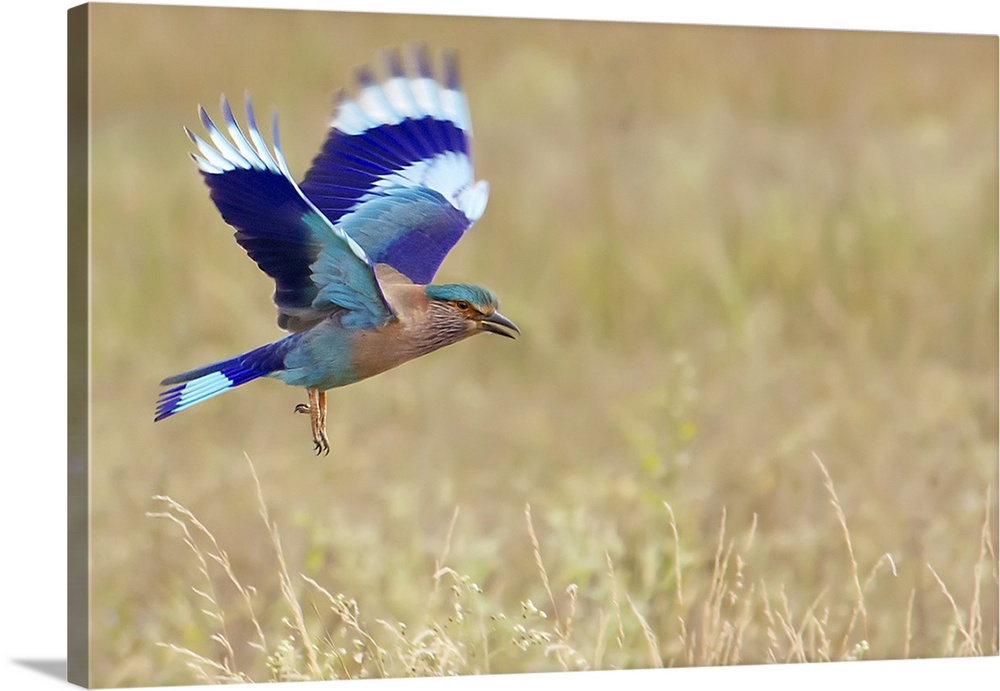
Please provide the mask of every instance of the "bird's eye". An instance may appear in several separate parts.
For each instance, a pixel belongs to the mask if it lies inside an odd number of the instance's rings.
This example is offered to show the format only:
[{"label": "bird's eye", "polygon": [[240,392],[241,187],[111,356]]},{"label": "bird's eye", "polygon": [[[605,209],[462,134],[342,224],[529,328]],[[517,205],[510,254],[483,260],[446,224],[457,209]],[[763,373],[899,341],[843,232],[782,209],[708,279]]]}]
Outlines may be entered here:
[{"label": "bird's eye", "polygon": [[466,301],[460,300],[455,303],[457,308],[461,311],[466,311],[470,308],[470,304]]}]

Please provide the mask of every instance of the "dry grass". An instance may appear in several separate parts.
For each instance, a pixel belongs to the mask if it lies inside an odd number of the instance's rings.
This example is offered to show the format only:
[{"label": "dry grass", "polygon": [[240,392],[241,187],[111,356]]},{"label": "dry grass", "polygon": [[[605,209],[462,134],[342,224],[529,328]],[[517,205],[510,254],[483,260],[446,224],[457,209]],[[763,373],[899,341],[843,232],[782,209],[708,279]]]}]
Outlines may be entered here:
[{"label": "dry grass", "polygon": [[[740,29],[97,5],[92,19],[92,54],[92,683],[97,686],[179,684],[200,674],[224,679],[505,672],[863,658],[912,658],[997,652],[998,263],[996,38]],[[458,51],[473,112],[477,174],[491,182],[490,208],[442,266],[440,281],[477,281],[495,290],[524,335],[517,342],[480,337],[330,395],[331,456],[313,458],[306,421],[291,412],[303,393],[270,381],[256,382],[161,423],[150,422],[159,379],[276,339],[270,283],[235,245],[189,158],[182,126],[197,126],[197,103],[217,114],[218,97],[250,91],[261,115],[277,107],[288,165],[300,176],[321,144],[333,92],[383,48],[416,40]],[[243,452],[254,459],[257,481],[248,480]],[[177,521],[142,519],[151,510]]]},{"label": "dry grass", "polygon": [[[313,680],[485,674],[491,672],[491,660],[504,656],[522,659],[523,669],[583,670],[636,665],[627,651],[645,651],[647,667],[859,660],[874,654],[867,633],[867,594],[876,578],[899,578],[889,554],[876,561],[862,586],[846,519],[827,468],[815,457],[847,547],[855,599],[840,603],[821,591],[804,609],[791,606],[783,584],[770,582],[766,572],[748,582],[745,566],[754,549],[756,523],[739,540],[727,537],[724,511],[707,591],[687,595],[693,604],[686,609],[679,576],[676,594],[660,593],[643,608],[674,610],[678,615],[657,632],[616,577],[614,560],[605,552],[606,572],[589,576],[609,579],[610,597],[592,599],[575,584],[567,584],[562,616],[556,600],[528,506],[525,510],[527,541],[549,604],[541,609],[529,599],[520,602],[520,611],[509,613],[497,609],[488,591],[447,565],[452,533],[448,533],[437,569],[423,580],[429,596],[427,612],[417,620],[392,622],[366,616],[352,596],[332,592],[305,573],[291,578],[276,524],[272,523],[253,463],[247,458],[262,520],[271,545],[283,602],[279,621],[260,621],[253,603],[254,587],[242,583],[215,537],[187,508],[168,497],[153,497],[165,510],[148,515],[173,521],[194,556],[203,585],[191,588],[210,635],[194,649],[169,642],[159,643],[187,661],[197,678],[207,683]],[[996,559],[989,551],[991,519],[988,496],[972,600],[963,609],[928,563],[953,614],[941,653],[950,656],[977,656],[996,653],[997,629],[983,632],[982,586],[997,587]],[[243,598],[231,605],[252,623],[256,635],[248,640],[233,640],[227,626],[227,608],[219,602],[217,579],[234,586]],[[910,631],[911,608],[887,612],[903,630]],[[587,600],[586,619],[573,629],[579,598]],[[617,631],[611,651],[607,647],[607,621],[615,620]],[[241,668],[236,663],[236,648],[244,648]]]}]

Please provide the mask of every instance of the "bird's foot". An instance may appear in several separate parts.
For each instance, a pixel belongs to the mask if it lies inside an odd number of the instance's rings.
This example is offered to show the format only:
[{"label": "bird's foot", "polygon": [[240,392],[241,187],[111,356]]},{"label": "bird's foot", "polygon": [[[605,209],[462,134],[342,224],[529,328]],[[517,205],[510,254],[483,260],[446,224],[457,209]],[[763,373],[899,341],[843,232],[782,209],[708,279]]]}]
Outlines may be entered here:
[{"label": "bird's foot", "polygon": [[330,448],[326,431],[326,392],[311,388],[307,388],[309,403],[296,405],[294,412],[310,415],[311,427],[316,455],[328,455]]},{"label": "bird's foot", "polygon": [[325,430],[319,430],[318,434],[314,434],[314,445],[316,454],[318,457],[321,453],[324,455],[329,455],[330,447],[327,438]]},{"label": "bird's foot", "polygon": [[316,455],[324,454],[328,456],[330,448],[325,428],[325,420],[318,416],[312,415],[313,409],[307,404],[297,404],[294,410],[295,413],[309,414],[311,418],[313,439]]}]

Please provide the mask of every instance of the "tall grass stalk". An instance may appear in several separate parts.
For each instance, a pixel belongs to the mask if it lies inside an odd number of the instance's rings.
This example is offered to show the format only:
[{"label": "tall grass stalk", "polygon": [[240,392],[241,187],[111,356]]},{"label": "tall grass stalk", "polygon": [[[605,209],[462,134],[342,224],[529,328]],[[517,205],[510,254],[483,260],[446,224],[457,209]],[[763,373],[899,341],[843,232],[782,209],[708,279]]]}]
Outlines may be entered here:
[{"label": "tall grass stalk", "polygon": [[[828,469],[817,454],[813,454],[847,550],[851,599],[837,602],[830,587],[823,587],[803,609],[792,602],[785,584],[751,568],[759,534],[756,515],[743,535],[729,536],[726,510],[722,509],[711,568],[703,581],[695,580],[696,570],[680,566],[682,532],[667,502],[674,546],[658,545],[664,558],[673,559],[673,586],[638,596],[621,577],[609,550],[603,549],[603,569],[590,574],[584,587],[572,582],[559,587],[546,561],[530,504],[524,508],[528,550],[536,568],[537,584],[523,584],[527,591],[539,586],[548,603],[541,609],[527,595],[520,601],[520,611],[505,611],[501,600],[452,565],[459,510],[453,511],[442,549],[427,580],[428,604],[422,618],[393,622],[377,617],[370,625],[356,598],[329,590],[319,579],[302,574],[293,579],[276,522],[271,519],[259,477],[250,458],[246,457],[257,501],[275,559],[283,616],[255,601],[255,588],[244,583],[213,533],[190,510],[168,496],[153,497],[164,509],[147,515],[168,520],[180,529],[183,541],[193,555],[202,584],[191,588],[208,633],[205,645],[194,647],[166,641],[159,645],[184,657],[202,681],[229,682],[471,674],[491,673],[497,660],[504,660],[504,671],[576,670],[627,667],[701,666],[751,663],[856,660],[872,653],[867,624],[871,609],[865,594],[884,572],[898,577],[897,564],[888,552],[878,557],[863,582],[847,519]],[[988,492],[978,560],[973,566],[974,586],[968,608],[963,610],[933,566],[926,564],[952,610],[952,619],[941,653],[950,655],[983,655],[997,652],[997,631],[984,631],[981,590],[986,582],[998,583],[991,545],[991,496]],[[905,656],[909,656],[915,596],[912,591],[904,611],[893,612],[903,636]],[[248,620],[253,634],[249,641],[234,640],[231,620]],[[221,578],[239,593],[235,603],[223,604],[217,582]],[[555,592],[561,587],[565,597],[561,606]],[[269,620],[262,621],[257,611],[269,611]]]}]

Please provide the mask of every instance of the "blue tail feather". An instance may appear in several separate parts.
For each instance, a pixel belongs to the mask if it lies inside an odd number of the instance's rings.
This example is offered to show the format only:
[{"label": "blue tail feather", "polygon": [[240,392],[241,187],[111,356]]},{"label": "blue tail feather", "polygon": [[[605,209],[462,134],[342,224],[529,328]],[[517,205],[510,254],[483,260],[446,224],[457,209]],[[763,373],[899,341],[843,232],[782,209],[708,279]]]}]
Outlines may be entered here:
[{"label": "blue tail feather", "polygon": [[171,387],[159,393],[154,421],[161,420],[196,404],[227,391],[240,385],[283,369],[285,355],[295,339],[293,335],[274,343],[266,345],[238,356],[164,379],[160,385]]}]

